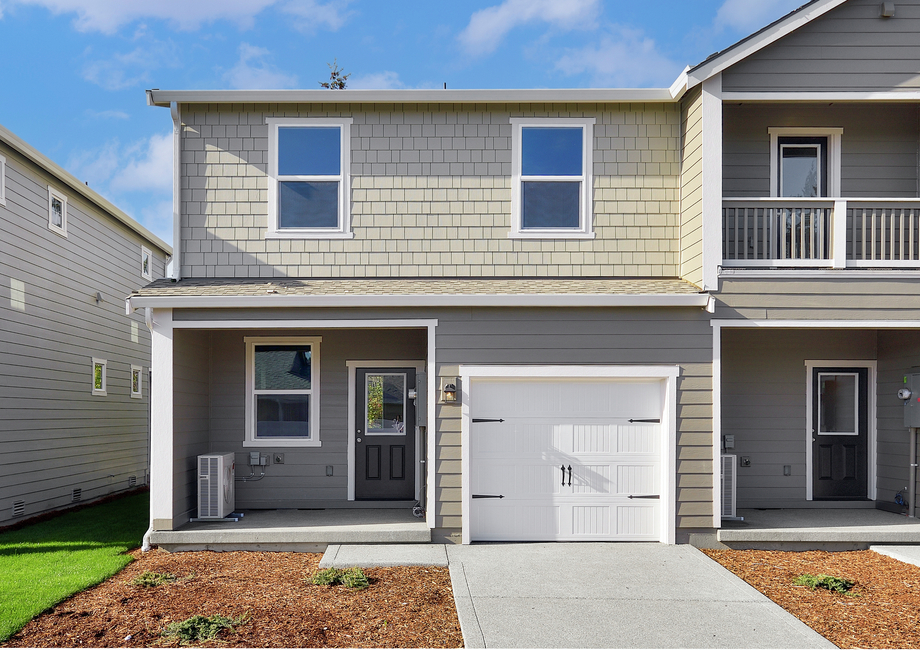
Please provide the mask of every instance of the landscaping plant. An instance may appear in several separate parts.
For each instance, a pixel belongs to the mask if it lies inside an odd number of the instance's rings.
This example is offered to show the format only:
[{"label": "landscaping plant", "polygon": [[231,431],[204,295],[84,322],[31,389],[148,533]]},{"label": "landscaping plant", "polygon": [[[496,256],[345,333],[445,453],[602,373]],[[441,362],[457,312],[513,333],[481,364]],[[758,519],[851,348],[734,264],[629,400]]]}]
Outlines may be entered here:
[{"label": "landscaping plant", "polygon": [[164,636],[177,636],[183,644],[199,641],[206,641],[215,638],[222,630],[227,629],[233,631],[234,627],[242,624],[247,616],[243,615],[236,619],[232,619],[218,614],[207,617],[202,615],[195,615],[183,621],[172,623],[167,626],[163,633]]},{"label": "landscaping plant", "polygon": [[815,575],[809,574],[802,574],[794,580],[794,585],[806,586],[814,590],[818,588],[822,588],[840,593],[846,593],[854,586],[855,582],[845,578],[840,578],[824,574]]},{"label": "landscaping plant", "polygon": [[311,581],[313,585],[331,586],[342,584],[348,588],[358,590],[366,589],[369,585],[369,581],[361,569],[356,567],[345,570],[331,568],[318,571],[313,575]]},{"label": "landscaping plant", "polygon": [[148,571],[145,571],[130,582],[133,585],[145,587],[155,587],[176,580],[176,576],[170,573],[160,573]]}]

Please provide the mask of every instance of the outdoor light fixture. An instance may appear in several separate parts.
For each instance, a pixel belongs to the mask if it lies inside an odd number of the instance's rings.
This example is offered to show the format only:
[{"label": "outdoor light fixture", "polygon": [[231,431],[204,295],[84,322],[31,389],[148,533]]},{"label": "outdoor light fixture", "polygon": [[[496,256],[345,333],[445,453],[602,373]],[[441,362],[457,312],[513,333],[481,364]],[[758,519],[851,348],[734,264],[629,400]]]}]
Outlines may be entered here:
[{"label": "outdoor light fixture", "polygon": [[441,378],[441,384],[440,388],[441,396],[440,401],[443,403],[456,403],[458,400],[458,392],[459,378],[453,377],[451,378]]}]

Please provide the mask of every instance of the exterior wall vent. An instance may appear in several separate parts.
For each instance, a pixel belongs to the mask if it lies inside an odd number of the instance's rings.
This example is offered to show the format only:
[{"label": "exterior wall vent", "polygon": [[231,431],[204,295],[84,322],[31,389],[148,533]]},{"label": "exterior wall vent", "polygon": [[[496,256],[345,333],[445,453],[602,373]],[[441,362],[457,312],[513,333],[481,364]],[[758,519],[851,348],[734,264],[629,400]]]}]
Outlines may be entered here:
[{"label": "exterior wall vent", "polygon": [[25,502],[21,500],[13,502],[12,515],[14,517],[22,517],[25,513]]},{"label": "exterior wall vent", "polygon": [[77,503],[75,502],[80,502],[82,498],[82,489],[80,488],[75,488],[72,492],[72,502]]},{"label": "exterior wall vent", "polygon": [[721,514],[722,518],[736,518],[736,473],[737,455],[721,455]]},{"label": "exterior wall vent", "polygon": [[128,481],[128,486],[131,487],[135,487],[137,484],[137,477],[132,475],[133,476],[129,476]]}]

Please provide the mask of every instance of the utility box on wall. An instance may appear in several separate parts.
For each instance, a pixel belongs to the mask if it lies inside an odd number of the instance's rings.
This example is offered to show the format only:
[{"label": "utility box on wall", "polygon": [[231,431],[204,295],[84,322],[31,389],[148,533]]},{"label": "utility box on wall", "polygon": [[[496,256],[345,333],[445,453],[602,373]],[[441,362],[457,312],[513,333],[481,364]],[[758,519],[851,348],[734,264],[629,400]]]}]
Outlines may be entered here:
[{"label": "utility box on wall", "polygon": [[908,370],[904,377],[904,388],[899,391],[899,397],[905,400],[904,417],[904,426],[911,428],[920,428],[920,368],[915,367]]}]

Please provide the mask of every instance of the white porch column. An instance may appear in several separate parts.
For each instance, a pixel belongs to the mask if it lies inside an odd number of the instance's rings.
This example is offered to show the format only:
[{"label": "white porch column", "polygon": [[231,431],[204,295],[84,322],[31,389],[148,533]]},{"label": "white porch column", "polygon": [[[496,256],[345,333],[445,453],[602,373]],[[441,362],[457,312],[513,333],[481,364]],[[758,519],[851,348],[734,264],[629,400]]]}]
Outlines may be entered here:
[{"label": "white porch column", "polygon": [[721,73],[703,81],[702,88],[702,235],[703,289],[709,291],[718,291],[718,268],[722,261],[722,200],[723,196],[722,153],[723,128],[722,119],[722,86]]},{"label": "white porch column", "polygon": [[173,326],[171,309],[153,309],[151,370],[152,374],[151,385],[151,475],[150,510],[151,526],[153,530],[173,530],[173,479],[174,475],[173,458]]}]

